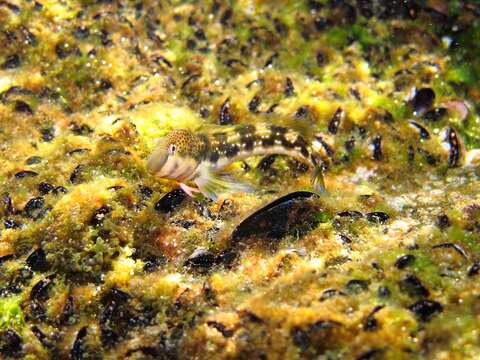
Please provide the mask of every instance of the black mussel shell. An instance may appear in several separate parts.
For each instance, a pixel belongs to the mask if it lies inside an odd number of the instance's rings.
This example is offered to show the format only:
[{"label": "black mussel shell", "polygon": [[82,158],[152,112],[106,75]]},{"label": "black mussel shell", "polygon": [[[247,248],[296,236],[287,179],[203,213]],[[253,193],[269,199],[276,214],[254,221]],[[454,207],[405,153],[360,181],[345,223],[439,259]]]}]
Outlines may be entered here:
[{"label": "black mussel shell", "polygon": [[414,115],[423,115],[426,111],[430,110],[433,104],[435,98],[435,94],[433,90],[429,88],[420,88],[415,94],[412,100],[412,106]]},{"label": "black mussel shell", "polygon": [[320,210],[318,204],[311,200],[319,196],[315,193],[307,191],[298,191],[286,195],[270,203],[252,214],[242,221],[234,230],[231,236],[231,240],[233,244],[239,243],[252,237],[261,238],[266,238],[272,240],[278,240],[288,235],[301,232],[305,232],[312,229],[316,225],[313,214]]},{"label": "black mussel shell", "polygon": [[169,213],[175,210],[179,206],[183,203],[187,196],[181,189],[176,189],[171,191],[163,196],[154,206],[155,210],[161,213]]}]

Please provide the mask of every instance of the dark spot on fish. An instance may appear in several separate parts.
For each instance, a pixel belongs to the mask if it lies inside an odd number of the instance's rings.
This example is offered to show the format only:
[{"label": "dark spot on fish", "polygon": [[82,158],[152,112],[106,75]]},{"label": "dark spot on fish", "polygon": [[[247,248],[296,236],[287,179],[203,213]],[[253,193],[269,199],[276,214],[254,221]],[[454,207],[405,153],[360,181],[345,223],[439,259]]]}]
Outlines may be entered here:
[{"label": "dark spot on fish", "polygon": [[24,213],[25,211],[26,216],[34,220],[40,219],[40,218],[44,216],[46,211],[44,207],[45,203],[43,197],[37,197],[35,198],[31,198],[26,204],[24,208]]},{"label": "dark spot on fish", "polygon": [[181,205],[186,198],[186,194],[180,189],[176,189],[171,191],[166,194],[156,203],[154,207],[156,211],[163,213],[168,213],[174,211],[177,207]]},{"label": "dark spot on fish", "polygon": [[451,167],[455,167],[459,164],[460,156],[460,141],[458,135],[456,131],[451,125],[447,131],[447,139],[450,149],[448,161],[448,165]]},{"label": "dark spot on fish", "polygon": [[280,138],[287,133],[288,129],[284,127],[273,125],[270,128],[270,130],[272,133],[276,138]]},{"label": "dark spot on fish", "polygon": [[413,110],[415,116],[421,115],[430,109],[433,104],[435,98],[435,94],[433,90],[429,88],[423,88],[415,92],[412,102],[412,106]]},{"label": "dark spot on fish", "polygon": [[428,297],[429,293],[428,289],[423,285],[419,278],[412,274],[407,274],[403,279],[399,281],[399,287],[401,291],[406,293],[410,296],[415,297]]},{"label": "dark spot on fish", "polygon": [[215,151],[211,152],[209,159],[210,162],[215,163],[219,160],[220,156],[218,151]]},{"label": "dark spot on fish", "polygon": [[387,214],[383,212],[370,212],[365,215],[368,221],[374,223],[381,224],[385,224],[389,219],[391,217]]},{"label": "dark spot on fish", "polygon": [[429,139],[430,137],[430,135],[427,129],[418,123],[414,121],[409,121],[410,124],[416,128],[419,132],[420,138],[423,139]]},{"label": "dark spot on fish", "polygon": [[47,261],[46,255],[43,249],[39,248],[35,250],[27,257],[26,261],[27,265],[31,268],[32,271],[44,272],[48,270],[49,269],[49,265]]},{"label": "dark spot on fish", "polygon": [[447,114],[447,109],[442,107],[440,108],[436,108],[429,111],[425,113],[423,117],[424,121],[429,122],[435,122],[440,120],[446,116]]},{"label": "dark spot on fish", "polygon": [[15,175],[15,178],[20,179],[26,178],[29,177],[35,177],[39,175],[38,173],[30,170],[24,170],[19,172],[18,171]]},{"label": "dark spot on fish", "polygon": [[284,93],[285,97],[290,97],[295,95],[294,85],[293,84],[292,80],[288,77],[287,76],[285,83]]},{"label": "dark spot on fish", "polygon": [[366,331],[374,331],[378,329],[378,322],[375,317],[374,315],[379,311],[385,307],[382,305],[378,305],[374,307],[374,308],[369,314],[366,319],[363,325],[363,330]]},{"label": "dark spot on fish", "polygon": [[235,157],[238,154],[239,150],[239,146],[235,144],[232,144],[228,143],[227,145],[226,143],[225,153],[226,157],[231,158]]},{"label": "dark spot on fish", "polygon": [[219,121],[220,125],[228,125],[233,123],[233,118],[230,113],[230,100],[228,97],[221,106],[219,116]]},{"label": "dark spot on fish", "polygon": [[467,275],[470,277],[478,275],[480,271],[480,261],[475,261],[471,266],[468,271]]},{"label": "dark spot on fish", "polygon": [[414,313],[418,320],[425,322],[429,321],[434,315],[443,311],[443,307],[438,301],[429,300],[423,299],[425,300],[420,300],[413,304],[409,306],[409,310]]},{"label": "dark spot on fish", "polygon": [[437,218],[436,223],[439,228],[443,230],[444,230],[450,226],[451,224],[449,217],[445,214],[440,214]]},{"label": "dark spot on fish", "polygon": [[309,157],[309,152],[306,147],[303,147],[303,145],[300,149],[300,153],[301,153],[303,157],[308,159]]},{"label": "dark spot on fish", "polygon": [[251,100],[248,105],[248,108],[250,112],[254,113],[258,113],[258,106],[260,105],[261,101],[260,96],[259,98],[256,94]]},{"label": "dark spot on fish", "polygon": [[382,136],[380,135],[376,135],[372,142],[373,149],[372,158],[372,159],[378,161],[379,161],[383,160],[382,141]]},{"label": "dark spot on fish", "polygon": [[329,133],[333,134],[333,135],[337,134],[340,124],[342,118],[344,113],[342,109],[342,108],[339,107],[335,112],[332,117],[329,123],[328,128]]},{"label": "dark spot on fish", "polygon": [[275,137],[271,135],[273,135],[274,134],[270,134],[269,136],[265,138],[261,138],[261,142],[263,147],[272,147],[275,143]]},{"label": "dark spot on fish", "polygon": [[414,263],[415,257],[415,256],[410,254],[406,254],[397,258],[395,262],[395,267],[398,269],[403,269],[409,266]]},{"label": "dark spot on fish", "polygon": [[257,166],[257,169],[264,172],[268,171],[271,167],[271,166],[274,162],[276,158],[276,154],[272,154],[261,159],[261,160]]},{"label": "dark spot on fish", "polygon": [[89,223],[93,226],[101,226],[103,223],[107,214],[108,214],[112,211],[112,207],[109,205],[105,205],[95,210],[90,219]]},{"label": "dark spot on fish", "polygon": [[359,279],[353,279],[349,281],[348,281],[345,287],[349,294],[357,294],[364,291],[367,291],[369,286],[369,282],[365,280]]},{"label": "dark spot on fish", "polygon": [[334,152],[333,150],[328,143],[326,143],[322,136],[316,136],[315,138],[320,144],[329,158],[332,158],[334,154]]},{"label": "dark spot on fish", "polygon": [[34,113],[32,108],[26,102],[19,100],[17,100],[15,101],[14,110],[17,112],[25,113],[31,115]]},{"label": "dark spot on fish", "polygon": [[21,61],[19,56],[17,55],[19,54],[15,54],[8,56],[4,62],[0,67],[3,69],[13,69],[17,68],[21,65]]}]

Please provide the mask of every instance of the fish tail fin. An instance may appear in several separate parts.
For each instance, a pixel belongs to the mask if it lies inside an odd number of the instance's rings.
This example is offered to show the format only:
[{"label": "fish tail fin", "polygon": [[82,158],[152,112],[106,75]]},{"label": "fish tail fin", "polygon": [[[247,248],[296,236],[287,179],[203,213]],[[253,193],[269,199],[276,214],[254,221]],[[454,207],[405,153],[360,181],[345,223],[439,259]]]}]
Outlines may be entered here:
[{"label": "fish tail fin", "polygon": [[315,192],[321,193],[325,193],[326,191],[325,183],[324,178],[324,168],[322,164],[323,163],[320,163],[316,164],[312,172],[311,177],[311,184]]}]

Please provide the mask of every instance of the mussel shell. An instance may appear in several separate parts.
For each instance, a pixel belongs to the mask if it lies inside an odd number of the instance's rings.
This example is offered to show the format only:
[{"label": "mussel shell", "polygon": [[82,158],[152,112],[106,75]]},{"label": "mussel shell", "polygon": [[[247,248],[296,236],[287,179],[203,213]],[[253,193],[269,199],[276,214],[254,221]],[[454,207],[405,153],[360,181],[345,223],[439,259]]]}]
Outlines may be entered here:
[{"label": "mussel shell", "polygon": [[286,195],[268,204],[252,214],[242,221],[234,230],[231,236],[232,243],[236,244],[253,237],[258,238],[264,238],[272,240],[278,240],[288,235],[311,229],[313,229],[313,225],[312,215],[319,210],[319,206],[312,200],[319,195],[308,191],[298,191]]}]

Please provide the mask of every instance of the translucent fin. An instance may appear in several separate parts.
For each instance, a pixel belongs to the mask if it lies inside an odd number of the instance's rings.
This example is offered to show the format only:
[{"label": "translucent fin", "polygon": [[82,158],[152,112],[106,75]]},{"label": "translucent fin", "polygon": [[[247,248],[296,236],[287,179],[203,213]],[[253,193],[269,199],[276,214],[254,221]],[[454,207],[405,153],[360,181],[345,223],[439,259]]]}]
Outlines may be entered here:
[{"label": "translucent fin", "polygon": [[200,190],[196,188],[191,187],[183,183],[180,183],[179,185],[180,187],[188,196],[193,197],[194,197],[194,193],[196,193],[200,192]]},{"label": "translucent fin", "polygon": [[311,179],[311,184],[315,192],[322,193],[326,192],[325,184],[324,179],[323,172],[323,168],[321,164],[320,164],[316,166],[315,166],[312,172]]},{"label": "translucent fin", "polygon": [[229,175],[223,174],[217,174],[209,173],[208,176],[205,176],[195,181],[199,189],[203,195],[213,200],[216,200],[219,194],[222,193],[247,192],[248,193],[253,192],[253,188],[249,185],[244,183],[239,182],[234,179]]}]

